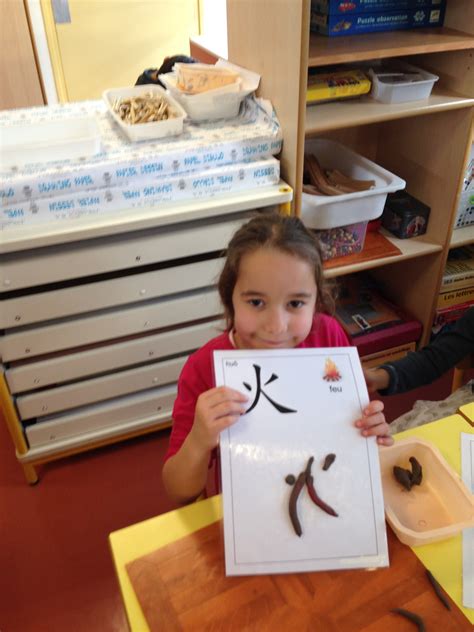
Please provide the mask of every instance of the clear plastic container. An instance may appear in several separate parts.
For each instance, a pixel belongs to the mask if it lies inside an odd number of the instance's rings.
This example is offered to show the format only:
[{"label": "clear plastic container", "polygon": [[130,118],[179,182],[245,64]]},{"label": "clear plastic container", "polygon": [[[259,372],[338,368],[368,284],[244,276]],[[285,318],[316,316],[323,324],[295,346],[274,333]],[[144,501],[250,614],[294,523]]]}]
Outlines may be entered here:
[{"label": "clear plastic container", "polygon": [[[471,495],[457,474],[446,462],[437,448],[428,442],[421,439],[411,438],[395,442],[393,446],[381,448],[379,451],[386,519],[400,540],[410,546],[422,545],[452,537],[464,529],[474,526],[474,507]],[[420,485],[414,485],[409,492],[397,482],[393,473],[394,464],[410,470],[409,457],[415,457],[423,468],[423,477]]]},{"label": "clear plastic container", "polygon": [[[103,98],[108,108],[111,115],[128,138],[132,141],[152,140],[181,134],[183,130],[183,123],[186,116],[186,112],[178,102],[160,86],[151,84],[147,84],[126,88],[120,88],[108,90],[103,93]],[[142,96],[150,93],[163,98],[167,101],[169,106],[177,116],[160,121],[132,124],[125,123],[114,110],[114,104],[117,99],[124,99],[134,97]]]},{"label": "clear plastic container", "polygon": [[327,229],[375,219],[382,214],[388,193],[405,188],[405,181],[371,161],[347,148],[338,142],[324,139],[307,140],[305,146],[305,153],[315,155],[323,169],[337,169],[348,177],[375,181],[375,185],[372,189],[332,196],[307,194],[303,192],[302,199],[301,218],[307,227],[315,229]]},{"label": "clear plastic container", "polygon": [[415,66],[399,63],[396,68],[399,72],[393,72],[389,70],[386,73],[376,69],[370,69],[369,74],[372,81],[372,89],[370,95],[373,99],[385,103],[396,103],[407,102],[426,99],[430,96],[435,82],[438,81],[439,77]]},{"label": "clear plastic container", "polygon": [[347,256],[359,253],[363,249],[368,223],[367,221],[320,231],[316,231],[320,242],[323,260],[328,260],[338,257]]},{"label": "clear plastic container", "polygon": [[89,157],[98,154],[101,149],[101,139],[99,127],[95,117],[82,117],[65,119],[45,120],[23,124],[0,127],[0,167],[4,168],[19,167],[29,164],[70,160]]}]

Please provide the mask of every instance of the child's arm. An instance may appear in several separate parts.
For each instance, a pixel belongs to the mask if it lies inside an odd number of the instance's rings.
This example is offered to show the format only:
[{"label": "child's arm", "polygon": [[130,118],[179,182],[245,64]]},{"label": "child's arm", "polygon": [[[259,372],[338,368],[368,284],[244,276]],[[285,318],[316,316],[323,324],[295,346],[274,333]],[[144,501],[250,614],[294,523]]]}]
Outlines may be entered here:
[{"label": "child's arm", "polygon": [[364,369],[364,374],[366,381],[369,393],[372,393],[376,391],[382,391],[388,388],[390,383],[390,374],[388,370],[382,367],[374,368]]},{"label": "child's arm", "polygon": [[355,426],[361,430],[361,434],[365,437],[376,436],[378,444],[388,446],[393,445],[394,441],[390,434],[390,429],[385,419],[385,416],[383,412],[384,406],[383,401],[375,400],[370,402],[366,408],[364,409],[362,418],[355,422]]},{"label": "child's arm", "polygon": [[197,400],[193,425],[189,433],[177,453],[169,458],[165,463],[162,473],[164,485],[170,497],[180,504],[186,504],[195,500],[202,492],[206,485],[209,461],[212,450],[218,445],[220,432],[236,422],[246,410],[248,398],[243,394],[233,389],[226,387],[217,387],[202,393]]}]

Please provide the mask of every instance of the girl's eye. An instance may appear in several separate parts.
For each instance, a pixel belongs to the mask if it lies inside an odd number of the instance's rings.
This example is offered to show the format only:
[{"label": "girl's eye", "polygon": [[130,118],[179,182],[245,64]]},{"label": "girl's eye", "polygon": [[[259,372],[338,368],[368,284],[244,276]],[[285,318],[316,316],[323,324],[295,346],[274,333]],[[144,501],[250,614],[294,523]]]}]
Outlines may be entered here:
[{"label": "girl's eye", "polygon": [[250,299],[248,302],[251,306],[256,307],[261,307],[263,304],[263,300],[258,298],[253,298],[255,299]]},{"label": "girl's eye", "polygon": [[289,304],[290,308],[295,309],[301,308],[305,304],[304,301],[300,300],[293,300],[289,302]]}]

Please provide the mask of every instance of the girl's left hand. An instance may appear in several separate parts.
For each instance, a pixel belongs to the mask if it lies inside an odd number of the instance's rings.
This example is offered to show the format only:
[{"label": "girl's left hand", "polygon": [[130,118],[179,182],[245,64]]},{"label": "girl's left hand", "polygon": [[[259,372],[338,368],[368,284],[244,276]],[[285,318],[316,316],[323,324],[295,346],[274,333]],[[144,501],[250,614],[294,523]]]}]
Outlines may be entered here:
[{"label": "girl's left hand", "polygon": [[378,445],[389,446],[395,442],[390,435],[390,429],[385,419],[385,416],[383,412],[384,406],[383,401],[375,400],[370,402],[363,412],[363,417],[355,422],[355,426],[361,430],[361,434],[365,437],[376,436]]}]

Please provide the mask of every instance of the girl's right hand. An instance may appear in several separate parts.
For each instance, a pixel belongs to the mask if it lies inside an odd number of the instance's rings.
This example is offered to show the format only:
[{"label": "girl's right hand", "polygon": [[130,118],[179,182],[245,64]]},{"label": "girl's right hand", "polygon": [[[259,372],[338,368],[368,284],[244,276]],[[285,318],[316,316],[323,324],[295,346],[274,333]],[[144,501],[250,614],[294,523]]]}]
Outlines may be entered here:
[{"label": "girl's right hand", "polygon": [[226,428],[234,424],[247,409],[248,405],[248,397],[244,394],[238,391],[228,387],[220,386],[211,389],[201,394],[197,400],[193,426],[190,433],[190,438],[192,442],[202,450],[209,451],[213,449],[218,445],[220,432]]}]

